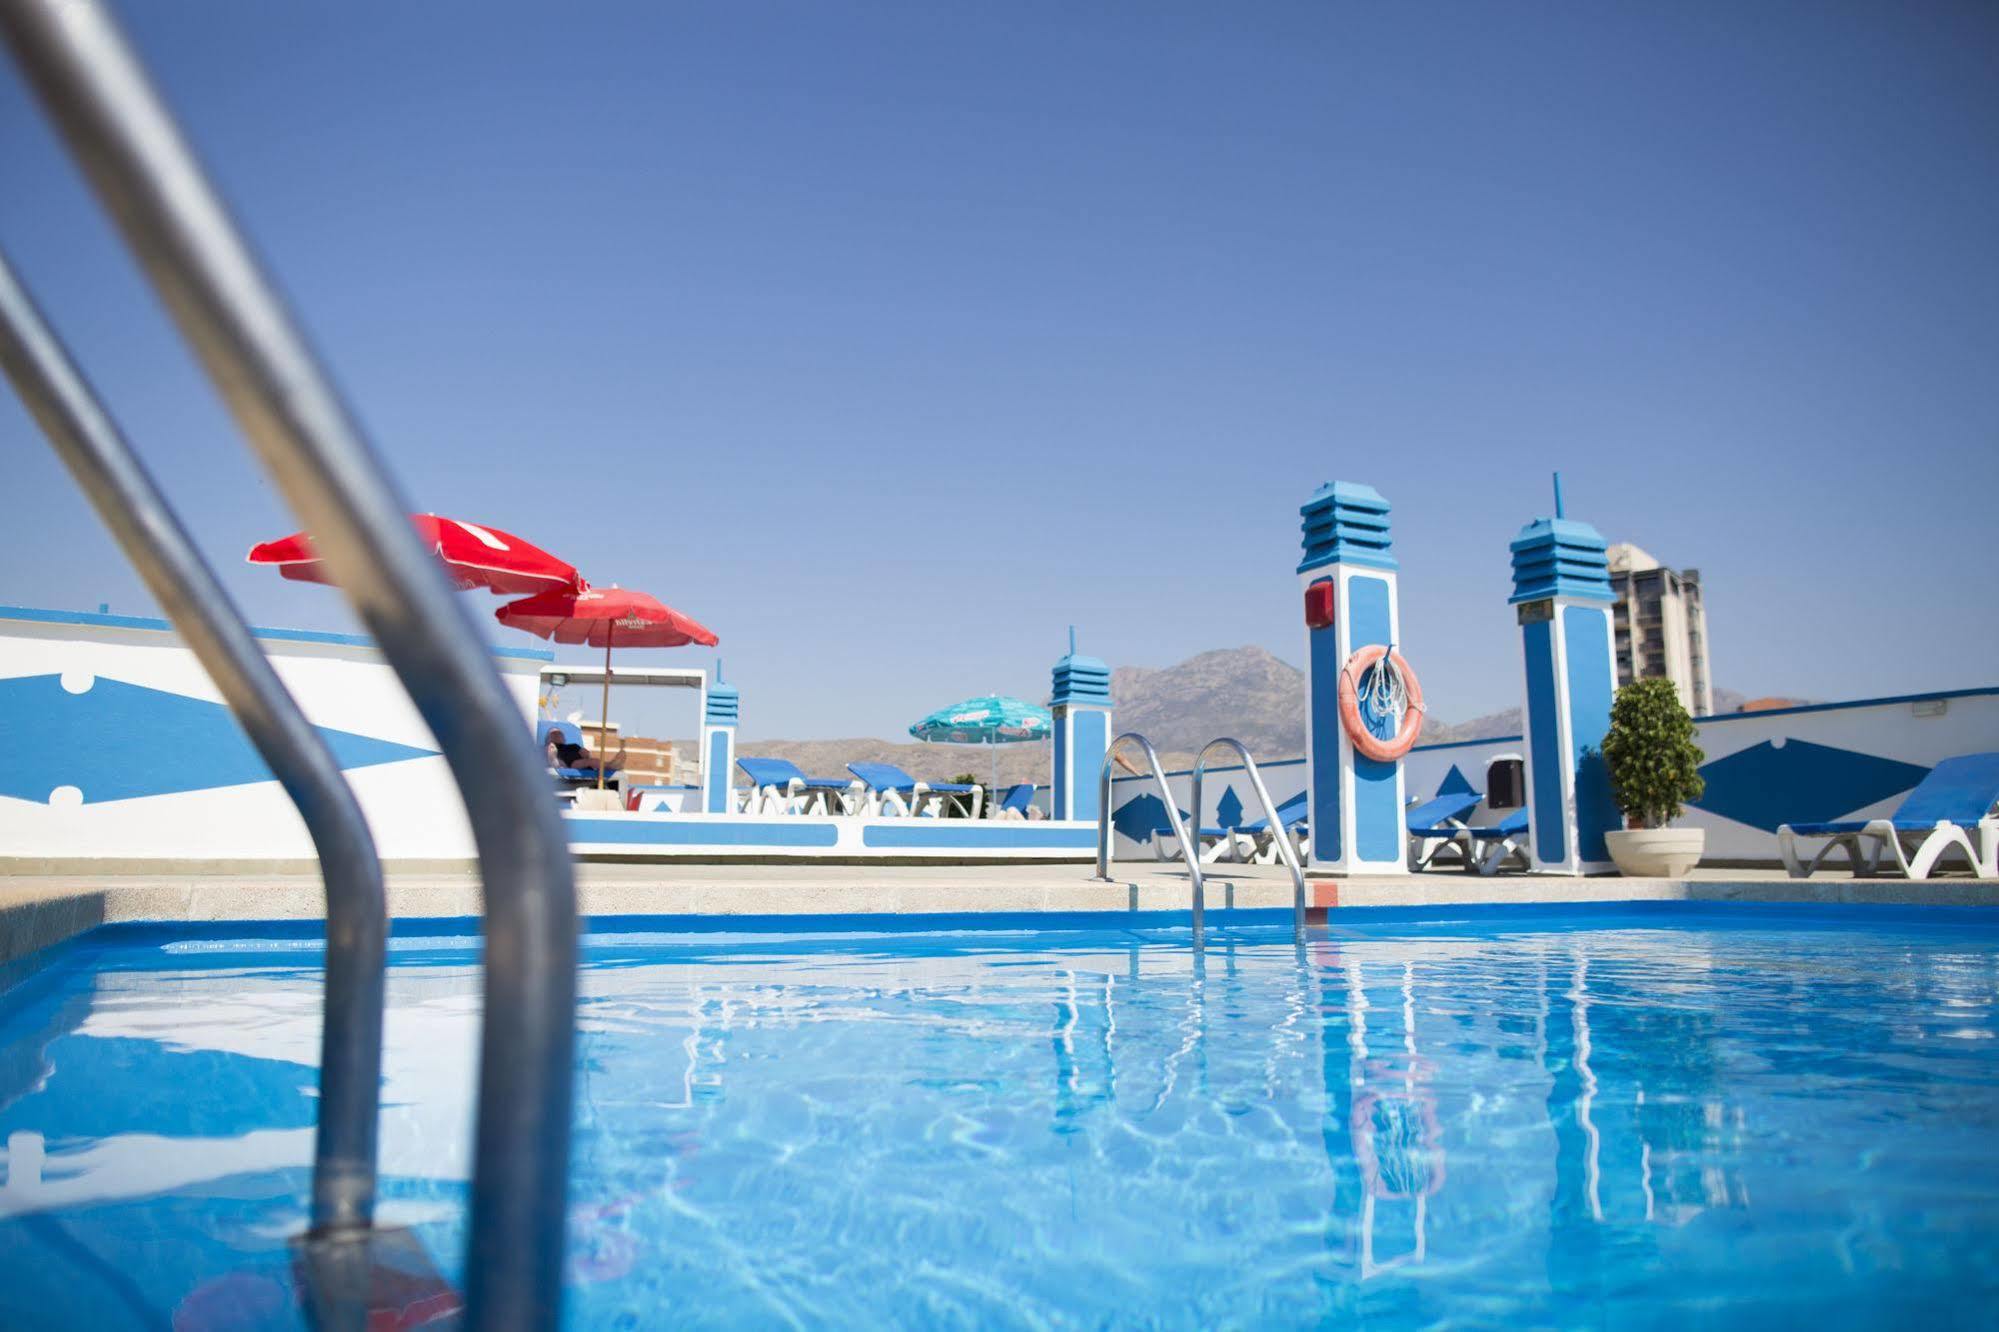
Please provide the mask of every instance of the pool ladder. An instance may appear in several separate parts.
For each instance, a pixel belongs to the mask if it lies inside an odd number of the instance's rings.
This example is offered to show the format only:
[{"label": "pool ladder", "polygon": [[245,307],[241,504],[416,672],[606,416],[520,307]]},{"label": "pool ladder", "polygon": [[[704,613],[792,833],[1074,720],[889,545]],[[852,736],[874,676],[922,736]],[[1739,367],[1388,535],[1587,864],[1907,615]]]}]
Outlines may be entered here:
[{"label": "pool ladder", "polygon": [[1284,827],[1254,759],[1240,741],[1226,736],[1211,741],[1200,750],[1191,774],[1191,830],[1179,812],[1166,775],[1151,741],[1139,732],[1119,734],[1106,751],[1099,780],[1097,856],[1097,882],[1113,882],[1110,872],[1112,839],[1112,768],[1121,747],[1131,743],[1142,751],[1159,794],[1169,826],[1180,847],[1191,881],[1191,919],[1193,942],[1198,947],[1205,942],[1205,887],[1198,842],[1203,802],[1203,784],[1209,755],[1218,750],[1232,750],[1241,760],[1262,809],[1279,858],[1291,874],[1294,890],[1293,914],[1294,937],[1301,942],[1306,936],[1307,894],[1302,866],[1288,830]]},{"label": "pool ladder", "polygon": [[[484,891],[484,1006],[463,1326],[482,1330],[552,1328],[559,1322],[571,1109],[578,918],[567,840],[514,704],[489,659],[480,633],[408,526],[407,508],[112,18],[98,0],[0,0],[0,36],[258,455],[435,734],[470,814]],[[298,808],[319,854],[327,898],[325,1013],[310,1226],[299,1242],[309,1312],[324,1329],[365,1324],[372,1266],[407,1264],[416,1246],[406,1233],[374,1227],[387,905],[380,862],[369,830],[333,756],[288,693],[161,492],[2,254],[0,258],[0,365]]]}]

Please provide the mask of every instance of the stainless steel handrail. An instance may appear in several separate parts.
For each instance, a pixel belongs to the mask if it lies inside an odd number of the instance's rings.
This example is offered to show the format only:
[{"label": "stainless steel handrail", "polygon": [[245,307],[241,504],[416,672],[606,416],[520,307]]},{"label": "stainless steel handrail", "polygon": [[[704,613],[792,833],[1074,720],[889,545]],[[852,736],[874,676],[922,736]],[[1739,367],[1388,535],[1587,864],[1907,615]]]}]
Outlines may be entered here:
[{"label": "stainless steel handrail", "polygon": [[559,1321],[571,1104],[577,938],[576,900],[569,852],[520,714],[490,662],[481,635],[409,527],[406,507],[385,477],[372,449],[219,198],[109,13],[95,0],[0,0],[0,28],[31,85],[256,451],[395,669],[438,741],[466,798],[485,888],[484,1016],[466,1290],[469,1328],[551,1327]]},{"label": "stainless steel handrail", "polygon": [[175,624],[298,810],[318,852],[326,895],[327,937],[318,1119],[310,1223],[315,1236],[363,1230],[371,1225],[375,1198],[387,911],[381,865],[365,819],[332,754],[257,646],[252,633],[165,498],[14,271],[0,251],[0,367],[171,620]]},{"label": "stainless steel handrail", "polygon": [[1111,810],[1112,766],[1120,746],[1133,742],[1142,749],[1159,790],[1169,822],[1188,866],[1192,883],[1191,916],[1193,941],[1198,946],[1204,939],[1204,886],[1197,845],[1191,841],[1171,794],[1170,785],[1154,748],[1146,737],[1134,731],[1117,736],[1106,750],[1100,777],[1098,830],[1097,881],[1110,882]]},{"label": "stainless steel handrail", "polygon": [[1307,893],[1304,874],[1288,829],[1283,825],[1254,759],[1238,739],[1223,737],[1209,742],[1197,755],[1191,778],[1191,821],[1197,831],[1201,826],[1205,767],[1209,754],[1217,748],[1231,748],[1242,760],[1273,836],[1273,842],[1283,863],[1290,870],[1294,884],[1294,936],[1302,940],[1306,934]]}]

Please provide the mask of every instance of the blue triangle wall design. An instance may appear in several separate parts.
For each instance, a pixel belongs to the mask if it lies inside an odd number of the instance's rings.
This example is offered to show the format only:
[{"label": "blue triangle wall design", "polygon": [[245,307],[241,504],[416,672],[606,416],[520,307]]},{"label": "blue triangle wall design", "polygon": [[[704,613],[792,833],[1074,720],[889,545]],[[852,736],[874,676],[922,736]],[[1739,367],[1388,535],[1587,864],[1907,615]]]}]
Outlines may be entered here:
[{"label": "blue triangle wall design", "polygon": [[1784,823],[1831,821],[1912,788],[1930,771],[1927,767],[1845,749],[1792,739],[1780,745],[1767,741],[1707,763],[1700,770],[1707,787],[1694,807],[1773,833]]},{"label": "blue triangle wall design", "polygon": [[[56,674],[0,679],[0,796],[45,803],[56,787],[78,787],[87,804],[271,781],[275,780],[225,704],[100,677],[81,695],[67,691]],[[355,769],[435,755],[436,751],[323,727],[317,729],[343,769]]]}]

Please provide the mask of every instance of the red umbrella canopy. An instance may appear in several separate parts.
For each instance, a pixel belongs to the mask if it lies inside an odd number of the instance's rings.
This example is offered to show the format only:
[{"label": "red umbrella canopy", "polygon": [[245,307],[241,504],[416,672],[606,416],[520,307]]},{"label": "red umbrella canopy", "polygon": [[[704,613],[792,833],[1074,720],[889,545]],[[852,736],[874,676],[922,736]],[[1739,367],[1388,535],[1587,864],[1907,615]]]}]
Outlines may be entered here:
[{"label": "red umbrella canopy", "polygon": [[694,620],[642,592],[617,588],[599,589],[585,586],[548,592],[505,605],[494,613],[501,623],[564,644],[585,644],[595,647],[670,647],[691,644],[714,646],[719,642],[715,634]]},{"label": "red umbrella canopy", "polygon": [[[583,584],[575,568],[533,544],[499,529],[435,515],[412,515],[411,522],[425,544],[434,551],[448,575],[461,590],[487,589],[497,594],[519,596]],[[277,566],[283,578],[330,585],[335,581],[318,556],[310,538],[303,532],[252,547],[248,562]]]}]

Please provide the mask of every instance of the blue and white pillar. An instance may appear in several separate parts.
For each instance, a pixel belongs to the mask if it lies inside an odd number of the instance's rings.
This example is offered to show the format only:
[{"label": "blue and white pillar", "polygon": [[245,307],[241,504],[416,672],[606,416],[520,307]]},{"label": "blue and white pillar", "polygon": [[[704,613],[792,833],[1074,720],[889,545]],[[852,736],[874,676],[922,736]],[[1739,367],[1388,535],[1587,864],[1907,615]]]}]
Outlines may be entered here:
[{"label": "blue and white pillar", "polygon": [[1338,697],[1341,668],[1356,650],[1369,645],[1399,645],[1396,561],[1391,553],[1389,503],[1370,486],[1337,481],[1321,487],[1302,508],[1304,557],[1297,570],[1305,592],[1308,668],[1307,746],[1311,825],[1310,869],[1341,874],[1407,874],[1403,764],[1358,755],[1340,722]]},{"label": "blue and white pillar", "polygon": [[1095,821],[1100,816],[1099,791],[1102,768],[1113,733],[1110,669],[1103,661],[1076,653],[1074,629],[1070,630],[1070,653],[1056,663],[1053,672],[1053,743],[1051,818]]},{"label": "blue and white pillar", "polygon": [[1605,540],[1591,525],[1562,517],[1557,489],[1558,517],[1534,520],[1511,544],[1516,614],[1525,651],[1526,775],[1531,857],[1536,871],[1569,874],[1600,872],[1612,868],[1603,834],[1620,826],[1600,748],[1608,730],[1616,682],[1611,607],[1613,595],[1608,577]]},{"label": "blue and white pillar", "polygon": [[719,661],[715,680],[705,689],[701,738],[703,793],[702,810],[706,813],[734,813],[733,774],[736,756],[736,736],[739,714],[739,692],[735,687],[721,682]]}]

